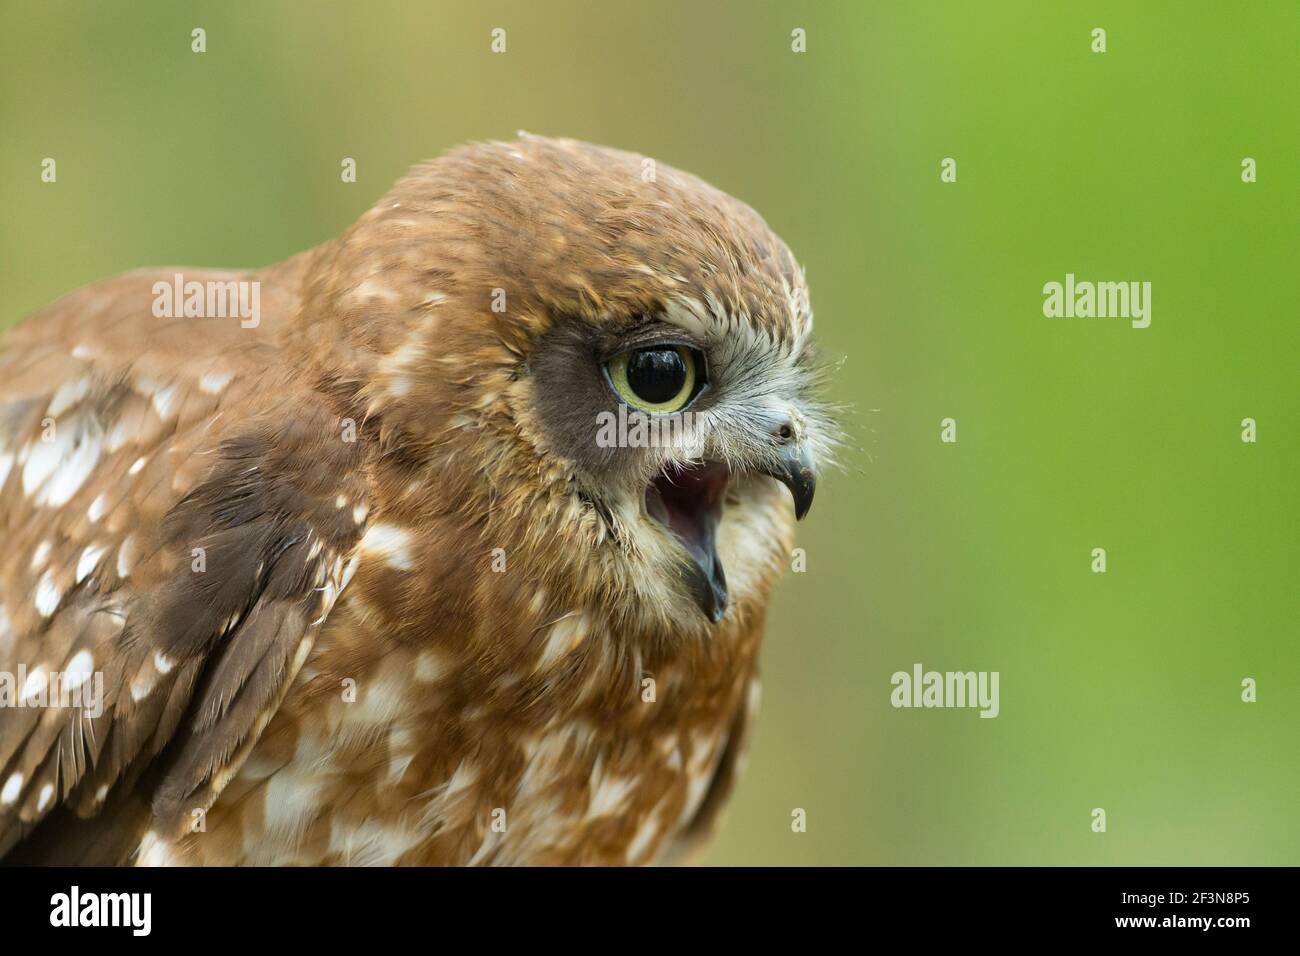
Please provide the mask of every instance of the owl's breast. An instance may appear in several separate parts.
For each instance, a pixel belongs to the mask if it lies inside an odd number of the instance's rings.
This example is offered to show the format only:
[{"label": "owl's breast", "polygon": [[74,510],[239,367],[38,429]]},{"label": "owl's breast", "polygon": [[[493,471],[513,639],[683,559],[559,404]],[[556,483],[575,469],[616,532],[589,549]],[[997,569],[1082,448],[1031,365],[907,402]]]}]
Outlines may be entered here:
[{"label": "owl's breast", "polygon": [[620,645],[588,615],[570,616],[535,631],[522,653],[495,660],[440,633],[413,641],[385,630],[381,613],[345,593],[284,703],[241,771],[206,816],[205,829],[188,837],[178,854],[184,861],[212,865],[281,865],[644,864],[659,858],[697,819],[715,781],[725,763],[728,781],[740,741],[734,739],[755,704],[757,631],[732,634],[724,651],[667,662]]}]

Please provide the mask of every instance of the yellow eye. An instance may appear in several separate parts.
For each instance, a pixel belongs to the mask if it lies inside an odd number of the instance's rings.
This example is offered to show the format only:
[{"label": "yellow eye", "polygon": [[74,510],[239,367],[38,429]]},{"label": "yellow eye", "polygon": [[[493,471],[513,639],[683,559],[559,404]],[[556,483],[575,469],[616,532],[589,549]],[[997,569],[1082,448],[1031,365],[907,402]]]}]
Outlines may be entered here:
[{"label": "yellow eye", "polygon": [[686,347],[674,345],[662,345],[633,350],[614,357],[605,364],[610,382],[619,398],[637,410],[652,413],[671,413],[683,409],[696,394],[697,370],[696,352]]}]

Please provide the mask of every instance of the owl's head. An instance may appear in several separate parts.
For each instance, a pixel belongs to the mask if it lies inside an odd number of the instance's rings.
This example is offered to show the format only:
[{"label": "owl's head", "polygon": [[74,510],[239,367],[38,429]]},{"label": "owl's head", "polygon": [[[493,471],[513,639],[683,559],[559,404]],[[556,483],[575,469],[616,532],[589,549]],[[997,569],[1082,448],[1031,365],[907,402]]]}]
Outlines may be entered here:
[{"label": "owl's head", "polygon": [[627,626],[706,632],[724,618],[760,614],[772,582],[789,555],[793,522],[811,506],[819,467],[832,442],[826,413],[814,394],[818,376],[811,343],[812,316],[802,273],[787,247],[752,209],[698,179],[648,158],[571,141],[525,136],[517,142],[466,147],[414,170],[337,242],[321,250],[307,280],[307,306],[321,317],[309,333],[316,366],[378,430],[385,447],[389,513],[425,520],[466,552],[495,600],[582,602]]}]

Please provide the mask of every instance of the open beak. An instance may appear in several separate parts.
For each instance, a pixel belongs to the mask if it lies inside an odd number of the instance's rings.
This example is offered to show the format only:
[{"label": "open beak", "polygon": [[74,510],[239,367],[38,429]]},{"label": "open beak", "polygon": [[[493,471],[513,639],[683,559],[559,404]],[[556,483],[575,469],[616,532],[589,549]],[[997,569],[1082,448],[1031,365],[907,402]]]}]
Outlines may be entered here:
[{"label": "open beak", "polygon": [[730,472],[723,464],[705,463],[686,468],[667,471],[651,482],[646,491],[646,511],[678,538],[691,560],[687,582],[701,610],[714,623],[720,621],[726,610],[728,595],[725,574],[716,549],[716,534]]},{"label": "open beak", "polygon": [[[721,620],[729,603],[725,573],[716,548],[717,529],[721,518],[724,497],[731,475],[724,464],[709,462],[678,469],[671,469],[652,481],[645,494],[647,513],[676,536],[692,561],[687,569],[687,582],[702,612],[714,624]],[[767,474],[786,485],[792,494],[796,518],[801,520],[811,507],[816,485],[815,465],[807,451],[798,447],[783,449],[778,465]]]}]

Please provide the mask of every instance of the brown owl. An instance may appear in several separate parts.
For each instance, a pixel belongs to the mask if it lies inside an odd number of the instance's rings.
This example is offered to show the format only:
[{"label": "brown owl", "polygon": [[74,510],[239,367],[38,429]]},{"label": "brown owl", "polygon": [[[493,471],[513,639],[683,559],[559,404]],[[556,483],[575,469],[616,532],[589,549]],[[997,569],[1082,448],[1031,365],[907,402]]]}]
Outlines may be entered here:
[{"label": "brown owl", "polygon": [[632,864],[676,860],[709,831],[732,786],[758,699],[756,663],[769,593],[791,550],[793,519],[807,511],[830,439],[810,341],[812,321],[802,273],[788,249],[753,210],[693,177],[626,152],[527,135],[516,142],[465,147],[417,168],[337,239],[262,271],[154,270],[112,278],[66,297],[12,330],[0,360],[0,851],[6,862],[200,864]]}]

